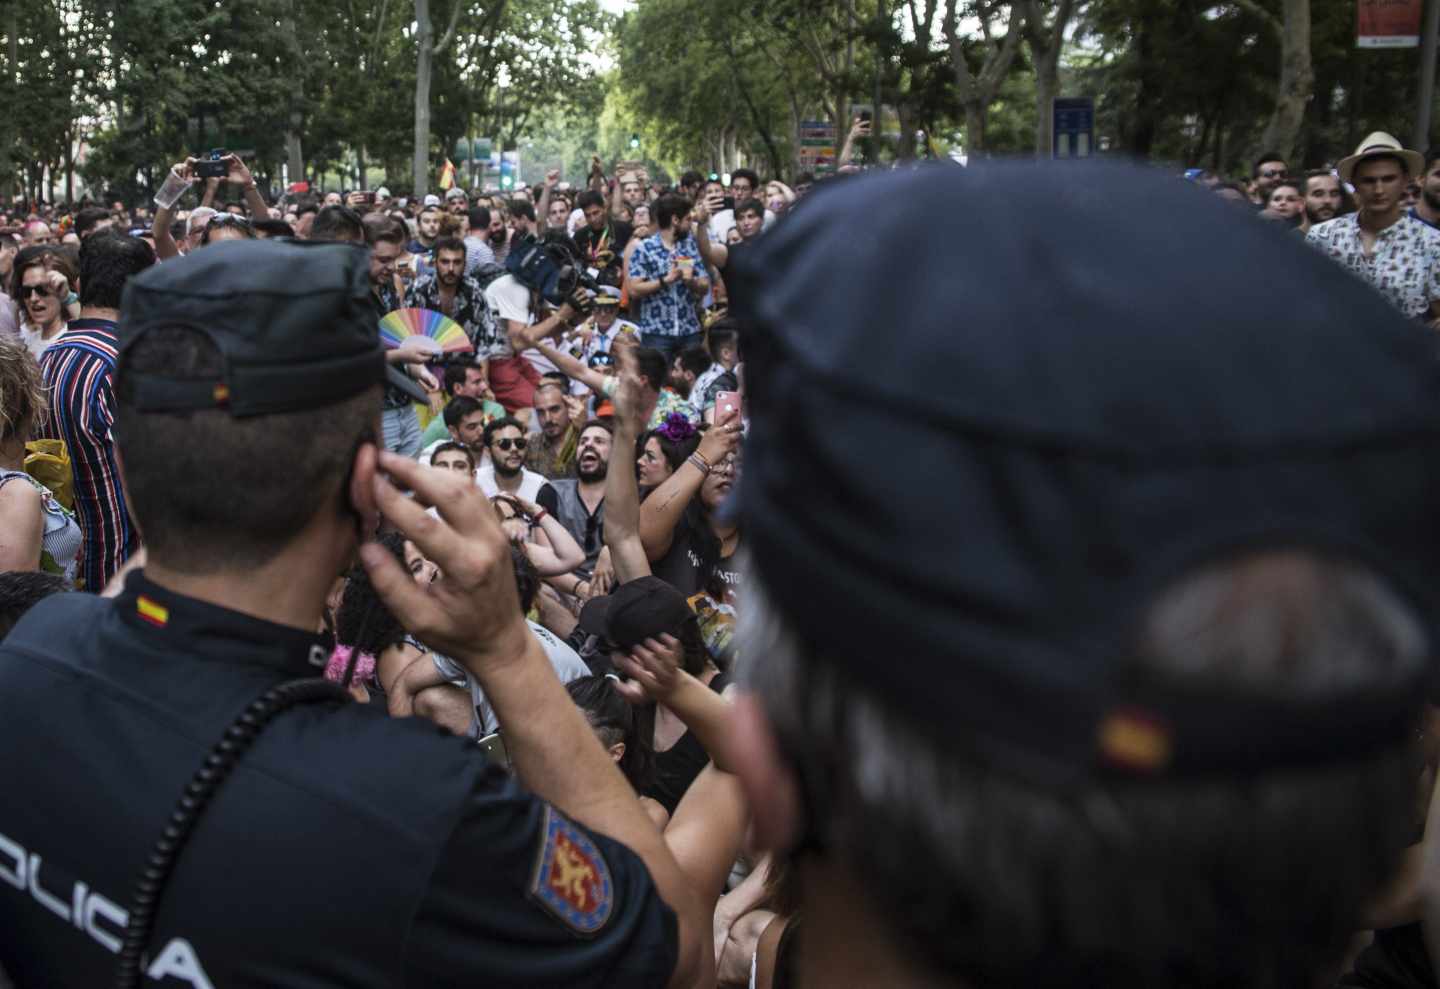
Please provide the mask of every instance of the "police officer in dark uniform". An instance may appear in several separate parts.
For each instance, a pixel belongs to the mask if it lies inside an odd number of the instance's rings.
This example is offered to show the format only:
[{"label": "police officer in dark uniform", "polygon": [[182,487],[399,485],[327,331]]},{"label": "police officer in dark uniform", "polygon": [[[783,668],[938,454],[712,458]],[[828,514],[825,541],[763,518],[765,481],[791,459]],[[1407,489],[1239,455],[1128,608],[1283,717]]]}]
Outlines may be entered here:
[{"label": "police officer in dark uniform", "polygon": [[[384,362],[367,296],[366,253],[355,246],[229,242],[152,269],[128,286],[122,316],[116,433],[149,557],[114,599],[60,594],[31,610],[0,651],[0,966],[22,988],[114,985],[128,921],[151,915],[137,984],[169,986],[555,986],[692,985],[713,981],[709,922],[659,835],[557,680],[520,614],[507,546],[489,505],[472,483],[375,450]],[[327,590],[358,549],[384,602],[418,637],[470,668],[500,715],[518,781],[485,764],[476,748],[420,719],[388,720],[381,705],[325,700],[246,720],[214,761],[235,763],[226,779],[209,770],[172,812],[216,743],[258,697],[291,680],[317,677],[326,657],[317,635]],[[362,543],[382,514],[444,568],[444,577],[423,589],[379,546]],[[156,860],[174,860],[156,891]]]}]

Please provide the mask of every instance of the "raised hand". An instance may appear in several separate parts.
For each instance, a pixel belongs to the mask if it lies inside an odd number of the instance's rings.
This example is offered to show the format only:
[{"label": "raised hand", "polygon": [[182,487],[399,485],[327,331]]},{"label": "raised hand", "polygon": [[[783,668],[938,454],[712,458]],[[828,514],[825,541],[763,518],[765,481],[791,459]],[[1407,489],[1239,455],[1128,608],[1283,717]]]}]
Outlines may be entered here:
[{"label": "raised hand", "polygon": [[663,704],[670,698],[688,675],[680,669],[681,648],[678,639],[663,633],[658,640],[651,638],[633,647],[629,654],[618,657],[616,666],[631,679],[616,684],[617,692],[632,704],[642,704],[648,700]]},{"label": "raised hand", "polygon": [[[441,576],[425,586],[418,585],[393,554],[374,542],[361,547],[361,559],[378,594],[403,627],[430,647],[455,659],[482,678],[525,654],[532,639],[520,609],[508,543],[490,502],[470,477],[423,466],[409,458],[380,451],[377,466],[415,494],[408,498],[385,475],[377,473],[373,493],[378,510],[441,569]],[[437,509],[438,517],[426,511],[430,505]]]}]

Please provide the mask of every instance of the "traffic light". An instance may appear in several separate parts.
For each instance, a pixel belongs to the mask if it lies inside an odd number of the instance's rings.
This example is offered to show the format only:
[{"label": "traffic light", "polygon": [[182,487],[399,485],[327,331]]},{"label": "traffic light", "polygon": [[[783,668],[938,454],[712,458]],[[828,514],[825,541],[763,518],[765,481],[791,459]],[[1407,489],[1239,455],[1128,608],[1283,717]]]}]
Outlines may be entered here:
[{"label": "traffic light", "polygon": [[640,138],[638,134],[632,134],[629,145],[632,150],[640,148],[641,143]]}]

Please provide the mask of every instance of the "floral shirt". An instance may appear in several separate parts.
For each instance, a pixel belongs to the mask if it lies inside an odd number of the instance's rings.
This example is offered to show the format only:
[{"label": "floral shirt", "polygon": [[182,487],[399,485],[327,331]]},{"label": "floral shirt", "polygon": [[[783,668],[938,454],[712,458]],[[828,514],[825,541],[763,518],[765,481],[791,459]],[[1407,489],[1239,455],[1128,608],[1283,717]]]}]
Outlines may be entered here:
[{"label": "floral shirt", "polygon": [[[701,333],[695,298],[682,279],[661,287],[660,291],[639,300],[638,324],[642,333],[673,337],[681,337]],[[693,260],[697,276],[707,276],[696,241],[690,235],[678,241],[673,254],[664,244],[658,232],[640,243],[630,260],[630,277],[637,281],[663,279],[673,266],[676,258],[689,258]]]},{"label": "floral shirt", "polygon": [[1316,225],[1307,233],[1307,241],[1372,285],[1406,315],[1413,318],[1427,318],[1432,301],[1440,302],[1440,231],[1411,216],[1404,216],[1376,235],[1373,253],[1367,255],[1362,240],[1357,214],[1350,214]]},{"label": "floral shirt", "polygon": [[438,279],[434,274],[417,279],[406,293],[405,306],[428,309],[445,314],[460,325],[474,345],[477,359],[509,355],[509,341],[500,329],[484,291],[476,279],[469,276],[462,277],[455,293],[453,311],[448,311],[443,307]]},{"label": "floral shirt", "polygon": [[668,387],[661,391],[654,411],[647,425],[647,429],[655,429],[663,425],[667,416],[673,413],[678,413],[685,416],[692,424],[698,426],[701,420],[700,413],[685,399]]}]

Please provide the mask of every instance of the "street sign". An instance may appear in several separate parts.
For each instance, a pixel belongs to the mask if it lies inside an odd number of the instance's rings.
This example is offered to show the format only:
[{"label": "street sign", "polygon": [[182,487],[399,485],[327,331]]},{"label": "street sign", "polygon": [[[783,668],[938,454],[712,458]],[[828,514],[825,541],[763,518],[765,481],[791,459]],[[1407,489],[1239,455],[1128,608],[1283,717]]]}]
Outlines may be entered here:
[{"label": "street sign", "polygon": [[519,151],[506,151],[501,153],[500,160],[500,187],[504,190],[514,189],[519,180],[520,168]]},{"label": "street sign", "polygon": [[835,140],[836,136],[835,127],[830,122],[821,120],[807,120],[801,122],[798,133],[799,161],[802,170],[818,174],[832,170],[835,164],[836,157]]},{"label": "street sign", "polygon": [[1399,48],[1420,46],[1423,0],[1357,0],[1356,11],[1357,38],[1356,46],[1362,48]]},{"label": "street sign", "polygon": [[1094,103],[1092,98],[1057,98],[1052,101],[1053,157],[1058,159],[1091,157],[1094,146]]}]

